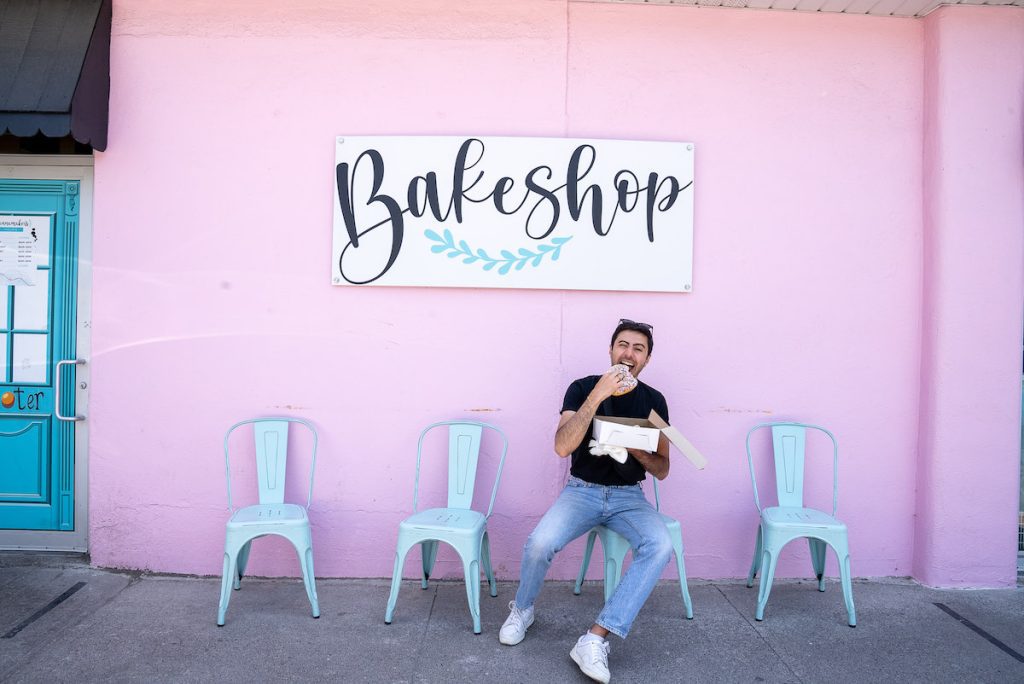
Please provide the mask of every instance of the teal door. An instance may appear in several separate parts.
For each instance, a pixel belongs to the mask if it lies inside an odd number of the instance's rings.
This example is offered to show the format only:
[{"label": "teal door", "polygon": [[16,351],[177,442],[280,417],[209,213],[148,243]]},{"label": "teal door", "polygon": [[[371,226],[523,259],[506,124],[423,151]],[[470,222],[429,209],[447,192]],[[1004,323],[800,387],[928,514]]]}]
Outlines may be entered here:
[{"label": "teal door", "polygon": [[74,509],[75,378],[78,222],[80,194],[79,181],[0,179],[0,529],[41,530],[75,530]]}]

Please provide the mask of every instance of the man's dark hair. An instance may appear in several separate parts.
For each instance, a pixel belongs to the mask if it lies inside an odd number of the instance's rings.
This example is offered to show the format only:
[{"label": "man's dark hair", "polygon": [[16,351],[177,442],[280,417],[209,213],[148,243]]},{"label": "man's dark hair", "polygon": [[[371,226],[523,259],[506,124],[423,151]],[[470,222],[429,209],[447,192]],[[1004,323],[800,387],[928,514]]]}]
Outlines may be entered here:
[{"label": "man's dark hair", "polygon": [[623,331],[634,331],[645,335],[648,341],[648,354],[653,354],[653,326],[649,324],[625,319],[620,319],[619,323],[615,329],[611,337],[610,346],[614,344],[619,334]]}]

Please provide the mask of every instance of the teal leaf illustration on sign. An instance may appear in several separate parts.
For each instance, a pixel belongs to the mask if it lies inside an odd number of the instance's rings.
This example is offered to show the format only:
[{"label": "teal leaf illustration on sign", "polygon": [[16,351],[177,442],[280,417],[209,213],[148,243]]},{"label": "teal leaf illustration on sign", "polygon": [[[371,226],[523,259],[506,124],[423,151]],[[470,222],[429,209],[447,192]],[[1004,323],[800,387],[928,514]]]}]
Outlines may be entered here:
[{"label": "teal leaf illustration on sign", "polygon": [[429,247],[433,254],[445,254],[450,260],[462,257],[461,262],[468,265],[479,262],[485,272],[497,269],[498,275],[506,275],[512,270],[520,271],[528,264],[532,267],[539,267],[546,255],[553,262],[559,258],[563,245],[573,238],[570,237],[552,237],[549,244],[536,245],[536,251],[525,248],[519,248],[514,252],[504,248],[499,251],[500,257],[491,256],[485,249],[472,249],[465,239],[456,241],[450,230],[446,229],[441,234],[429,229],[423,233],[430,241],[436,243]]}]

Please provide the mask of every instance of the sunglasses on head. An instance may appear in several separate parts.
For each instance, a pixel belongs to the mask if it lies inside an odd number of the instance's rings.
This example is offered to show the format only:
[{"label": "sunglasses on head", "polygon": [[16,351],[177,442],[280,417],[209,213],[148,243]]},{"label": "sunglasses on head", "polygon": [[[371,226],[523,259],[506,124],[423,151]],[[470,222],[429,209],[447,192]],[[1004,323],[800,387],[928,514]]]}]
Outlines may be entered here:
[{"label": "sunglasses on head", "polygon": [[653,333],[653,325],[647,323],[634,321],[632,320],[623,318],[619,320],[619,325],[635,326],[636,327],[645,330],[649,333]]}]

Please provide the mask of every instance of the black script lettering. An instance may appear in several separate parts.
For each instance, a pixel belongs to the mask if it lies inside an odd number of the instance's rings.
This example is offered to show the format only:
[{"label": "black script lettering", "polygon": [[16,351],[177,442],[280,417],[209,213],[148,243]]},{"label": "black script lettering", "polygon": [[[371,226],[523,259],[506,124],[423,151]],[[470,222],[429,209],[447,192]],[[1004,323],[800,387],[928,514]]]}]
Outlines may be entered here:
[{"label": "black script lettering", "polygon": [[[646,213],[648,238],[650,242],[654,243],[654,235],[653,216],[655,207],[661,212],[665,212],[673,206],[682,190],[692,186],[692,181],[685,186],[681,188],[677,179],[672,175],[667,176],[659,182],[659,176],[655,171],[648,175],[647,196],[647,209]],[[666,183],[670,185],[669,194],[660,201],[657,199],[662,187]]]},{"label": "black script lettering", "polygon": [[[578,184],[590,171],[593,167],[596,159],[596,150],[590,145],[581,145],[576,148],[571,156],[566,175],[566,189],[568,210],[573,220],[578,221],[582,211],[582,204],[588,195],[592,194],[591,203],[592,224],[597,235],[606,235],[608,231],[601,228],[602,201],[602,192],[599,186],[595,184],[589,186],[584,192],[582,197],[578,197]],[[579,168],[582,155],[585,149],[590,152],[589,164],[581,173]]]},{"label": "black script lettering", "polygon": [[507,215],[515,214],[525,203],[529,196],[529,191],[524,197],[522,201],[513,209],[509,210],[504,205],[504,196],[514,187],[515,183],[510,177],[505,176],[499,179],[494,188],[492,194],[494,206],[498,212]]},{"label": "black script lettering", "polygon": [[[452,204],[455,214],[456,222],[462,224],[462,198],[470,199],[464,195],[479,183],[484,174],[482,171],[478,173],[476,178],[469,187],[463,187],[465,172],[475,167],[483,158],[485,150],[485,145],[481,140],[474,138],[469,138],[462,143],[456,156],[453,175],[453,191]],[[476,147],[472,144],[477,142],[479,153],[473,163],[467,165],[467,159],[471,148]]]},{"label": "black script lettering", "polygon": [[[425,213],[429,205],[433,217],[440,222],[444,222],[450,213],[453,205],[449,204],[447,213],[441,214],[437,185],[437,173],[430,172],[423,176],[416,176],[410,182],[407,193],[408,207],[409,212],[412,216],[419,217]],[[418,188],[421,184],[425,185],[424,195],[421,203],[418,196]]]},{"label": "black script lettering", "polygon": [[[541,165],[531,170],[525,178],[525,184],[529,192],[537,193],[540,197],[531,210],[527,217],[525,228],[526,235],[537,240],[545,239],[555,229],[560,213],[560,204],[553,190],[548,189],[538,183],[535,179],[535,175],[542,171],[546,171],[546,177],[549,181],[553,176],[553,171],[550,167]],[[545,231],[539,235],[532,234],[530,228],[531,222],[534,214],[543,202],[549,202],[551,209],[551,218]]]},{"label": "black script lettering", "polygon": [[[616,173],[613,179],[613,184],[616,190],[616,200],[604,234],[606,235],[611,229],[619,212],[620,208],[626,213],[630,213],[636,206],[639,200],[638,195],[643,190],[639,186],[639,180],[635,173],[627,169],[623,169]],[[630,190],[629,181],[627,176],[633,179],[633,183],[637,186],[635,190]],[[632,196],[632,204],[627,205],[628,201]]]},{"label": "black script lettering", "polygon": [[384,164],[381,154],[376,149],[368,149],[359,155],[352,166],[350,173],[348,163],[339,163],[336,168],[336,176],[340,207],[350,242],[357,248],[360,235],[356,221],[353,191],[360,163],[365,157],[370,161],[372,177],[372,188],[365,206],[380,202],[387,210],[393,225],[397,225],[400,231],[402,222],[402,212],[397,203],[389,196],[379,194],[384,175]]},{"label": "black script lettering", "polygon": [[[618,171],[613,180],[614,185],[617,193],[617,206],[620,207],[627,213],[631,212],[635,207],[638,201],[638,196],[641,190],[639,186],[639,180],[635,173],[626,169]],[[636,189],[631,191],[630,188],[629,178],[631,178]],[[632,204],[627,207],[627,200],[632,197]]]},{"label": "black script lettering", "polygon": [[42,405],[42,400],[44,396],[44,392],[29,393],[20,388],[12,390],[17,400],[18,410],[39,410]]},{"label": "black script lettering", "polygon": [[[352,165],[351,173],[347,163],[339,163],[336,168],[337,187],[339,195],[340,208],[349,238],[349,242],[339,256],[339,270],[346,281],[355,284],[365,284],[376,280],[390,269],[399,254],[404,235],[403,213],[409,209],[402,210],[396,201],[388,195],[379,193],[384,176],[384,166],[381,154],[376,149],[369,149],[360,154]],[[364,281],[352,281],[345,275],[342,262],[345,254],[349,247],[358,248],[360,237],[386,223],[391,223],[391,248],[388,262],[376,276]],[[372,179],[372,189],[364,207],[379,203],[386,209],[389,218],[363,231],[358,231],[353,194],[359,164],[366,157],[371,165]]]}]

